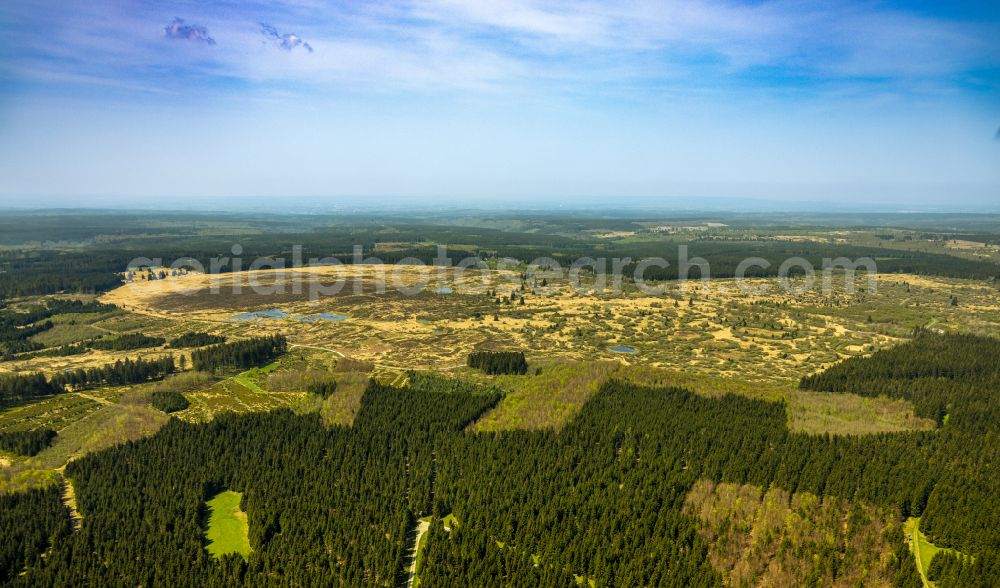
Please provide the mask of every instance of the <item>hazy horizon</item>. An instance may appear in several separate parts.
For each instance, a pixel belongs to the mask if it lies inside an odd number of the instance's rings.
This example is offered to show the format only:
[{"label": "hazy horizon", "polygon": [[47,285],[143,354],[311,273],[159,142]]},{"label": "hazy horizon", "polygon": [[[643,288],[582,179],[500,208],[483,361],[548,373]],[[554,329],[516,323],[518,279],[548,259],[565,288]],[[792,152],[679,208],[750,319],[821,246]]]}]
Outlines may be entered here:
[{"label": "hazy horizon", "polygon": [[903,199],[881,199],[865,202],[853,199],[787,199],[740,197],[706,197],[672,198],[607,196],[580,197],[449,198],[416,196],[402,197],[303,197],[288,195],[279,197],[142,197],[32,197],[19,202],[17,198],[0,200],[0,210],[25,213],[59,211],[112,212],[179,212],[231,214],[252,213],[283,215],[370,214],[391,216],[410,213],[452,215],[466,213],[501,213],[514,215],[524,213],[559,213],[592,215],[625,216],[668,214],[680,215],[787,214],[811,214],[822,215],[855,214],[942,215],[957,214],[1000,215],[1000,199],[989,196],[980,200],[953,200],[947,203],[914,202]]}]

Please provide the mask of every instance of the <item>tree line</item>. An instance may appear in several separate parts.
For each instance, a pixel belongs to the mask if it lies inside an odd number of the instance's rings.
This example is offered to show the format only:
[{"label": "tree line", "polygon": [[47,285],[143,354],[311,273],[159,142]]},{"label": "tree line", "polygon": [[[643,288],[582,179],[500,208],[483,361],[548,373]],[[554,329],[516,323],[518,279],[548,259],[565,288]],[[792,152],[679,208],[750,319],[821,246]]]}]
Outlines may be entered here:
[{"label": "tree line", "polygon": [[88,344],[91,349],[111,351],[125,351],[153,347],[157,347],[165,344],[166,340],[164,338],[151,336],[141,333],[131,333],[120,335],[110,338],[103,338],[92,341]]},{"label": "tree line", "polygon": [[133,359],[127,358],[108,365],[88,368],[80,368],[59,373],[52,377],[51,383],[60,388],[68,387],[77,390],[92,388],[102,386],[117,386],[133,384],[162,379],[176,370],[173,355],[160,358],[150,359],[137,358]]},{"label": "tree line", "polygon": [[995,430],[1000,420],[1000,352],[1000,339],[966,334],[938,334],[927,331],[917,331],[913,340],[889,349],[877,351],[869,357],[850,358],[820,373],[804,377],[799,385],[805,389],[835,392],[849,392],[867,396],[886,396],[906,399],[914,404],[916,414],[936,421],[940,427],[948,415],[948,426],[970,431]]},{"label": "tree line", "polygon": [[49,380],[42,373],[32,373],[28,374],[0,374],[0,405],[56,394],[64,391],[63,387]]},{"label": "tree line", "polygon": [[173,339],[169,342],[168,347],[173,348],[192,348],[220,344],[226,342],[226,337],[202,332],[188,332]]}]

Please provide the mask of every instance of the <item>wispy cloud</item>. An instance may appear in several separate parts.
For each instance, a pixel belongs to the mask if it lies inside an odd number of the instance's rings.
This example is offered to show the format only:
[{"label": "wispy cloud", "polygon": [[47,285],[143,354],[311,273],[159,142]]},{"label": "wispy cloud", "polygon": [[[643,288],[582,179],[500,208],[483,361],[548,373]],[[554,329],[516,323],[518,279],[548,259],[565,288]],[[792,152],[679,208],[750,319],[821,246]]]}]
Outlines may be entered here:
[{"label": "wispy cloud", "polygon": [[[731,69],[778,65],[800,73],[837,77],[941,75],[984,64],[1000,65],[1000,43],[992,36],[1000,32],[1000,23],[979,24],[922,16],[902,10],[885,9],[871,3],[774,0],[749,3],[714,0],[692,0],[669,2],[650,0],[624,0],[612,3],[589,0],[568,1],[512,0],[500,3],[489,0],[423,0],[415,3],[412,13],[454,33],[491,30],[530,50],[579,56],[591,52],[613,52],[617,55],[659,52],[666,64],[685,65],[685,59],[699,55],[714,56]],[[704,71],[705,61],[698,59]]]},{"label": "wispy cloud", "polygon": [[[839,87],[891,84],[896,88],[959,87],[967,72],[1000,70],[1000,25],[927,16],[862,0],[832,3],[815,0],[764,0],[748,3],[731,0],[623,0],[614,3],[592,0],[403,0],[372,3],[328,4],[311,0],[194,2],[136,3],[123,11],[109,0],[63,6],[51,0],[14,0],[0,7],[0,26],[10,40],[0,51],[0,70],[16,74],[30,63],[48,60],[47,68],[95,77],[128,78],[175,67],[201,79],[228,79],[263,84],[358,88],[359,83],[381,90],[431,89],[605,95],[609,92],[691,92],[801,88],[828,92]],[[175,17],[163,30],[162,37],[218,46],[210,54],[163,50],[154,43],[165,11],[187,14],[197,25]],[[311,59],[290,59],[298,48],[316,55]],[[985,83],[996,91],[1000,85],[995,75],[987,74]],[[28,35],[29,30],[48,31],[46,35]]]},{"label": "wispy cloud", "polygon": [[164,27],[165,36],[172,39],[182,39],[203,42],[209,45],[216,45],[215,39],[209,35],[207,28],[201,25],[185,24],[185,20],[179,17],[175,17],[171,23]]}]

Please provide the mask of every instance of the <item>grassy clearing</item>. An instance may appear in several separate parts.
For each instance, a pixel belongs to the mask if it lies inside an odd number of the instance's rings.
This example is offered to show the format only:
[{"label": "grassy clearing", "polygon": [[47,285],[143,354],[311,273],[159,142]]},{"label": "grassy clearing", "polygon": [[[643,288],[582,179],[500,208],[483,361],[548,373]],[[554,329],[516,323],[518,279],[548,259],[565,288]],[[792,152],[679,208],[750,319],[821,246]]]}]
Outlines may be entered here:
[{"label": "grassy clearing", "polygon": [[218,379],[210,373],[197,371],[187,371],[173,374],[169,376],[161,381],[137,388],[132,392],[142,395],[148,394],[154,392],[178,392],[180,393],[189,392],[208,387]]},{"label": "grassy clearing", "polygon": [[641,385],[682,387],[701,395],[712,397],[733,394],[775,402],[786,402],[789,428],[794,431],[816,434],[856,435],[913,430],[929,430],[934,428],[934,421],[914,416],[912,404],[908,401],[881,397],[873,398],[852,394],[838,394],[800,390],[794,386],[766,381],[728,378],[645,366],[633,366],[618,371],[615,376]]},{"label": "grassy clearing", "polygon": [[931,587],[936,585],[928,579],[927,575],[932,558],[940,549],[928,541],[926,537],[919,531],[919,518],[909,518],[905,523],[904,531],[909,544],[910,550],[914,557],[923,582],[925,587]]},{"label": "grassy clearing", "polygon": [[184,394],[192,405],[184,410],[172,414],[176,417],[189,422],[208,422],[222,412],[244,413],[249,412],[264,412],[283,407],[291,407],[303,398],[304,393],[273,393],[261,390],[257,391],[249,388],[232,377],[217,383],[206,389]]},{"label": "grassy clearing", "polygon": [[[31,489],[42,488],[59,482],[61,478],[57,471],[43,470],[15,463],[0,467],[0,494],[26,491]],[[0,466],[2,461],[7,458],[0,458]]]},{"label": "grassy clearing", "polygon": [[251,368],[233,377],[234,380],[245,387],[257,393],[266,393],[270,389],[267,384],[268,376],[279,370],[288,370],[290,361],[284,361],[280,358],[263,366]]},{"label": "grassy clearing", "polygon": [[32,458],[26,459],[25,464],[42,469],[57,469],[63,467],[71,460],[83,455],[133,440],[137,440],[155,434],[167,421],[169,417],[151,407],[141,404],[122,404],[116,405],[104,406],[60,430],[55,443]]},{"label": "grassy clearing", "polygon": [[[596,362],[578,363],[562,362],[529,366],[529,375],[510,375],[497,377],[492,381],[507,392],[497,407],[484,414],[470,429],[477,431],[494,431],[516,429],[529,429],[560,428],[575,417],[589,398],[599,389],[601,384],[618,371],[620,365],[614,362]],[[541,373],[535,374],[535,368],[541,368]]]},{"label": "grassy clearing", "polygon": [[349,426],[353,424],[354,419],[360,409],[362,398],[369,381],[369,374],[358,372],[347,372],[337,375],[337,388],[334,393],[324,400],[320,412],[323,422],[327,425]]},{"label": "grassy clearing", "polygon": [[792,430],[813,434],[859,435],[916,430],[931,430],[936,427],[933,420],[915,416],[912,402],[884,397],[871,398],[853,394],[837,394],[790,389],[785,397],[789,411],[789,425]]},{"label": "grassy clearing", "polygon": [[491,381],[507,391],[506,396],[496,408],[486,413],[471,429],[486,431],[517,429],[559,428],[572,419],[604,381],[613,377],[648,386],[669,386],[685,388],[702,395],[713,397],[734,394],[775,402],[786,402],[790,430],[816,434],[825,433],[851,435],[931,429],[935,426],[931,420],[915,417],[911,402],[886,398],[869,398],[851,394],[837,394],[803,391],[791,386],[764,381],[749,381],[639,365],[629,366],[614,362],[553,362],[541,365],[542,373],[534,376],[534,363],[526,376],[501,376]]},{"label": "grassy clearing", "polygon": [[[329,372],[335,364],[330,357],[329,353],[306,349],[295,349],[284,356],[264,366],[245,371],[230,378],[207,385],[177,390],[183,392],[192,406],[173,415],[188,422],[206,422],[223,412],[264,412],[285,407],[301,413],[319,411],[323,414],[329,413],[331,419],[335,418],[351,422],[360,404],[360,395],[368,381],[362,383],[356,399],[351,395],[358,389],[346,376],[344,390],[340,389],[325,402],[310,398],[306,391],[295,384],[299,379],[298,375],[313,371]],[[345,402],[343,407],[337,404],[341,399],[338,395],[357,401]],[[185,379],[183,374],[177,378]]]},{"label": "grassy clearing", "polygon": [[73,324],[65,323],[63,324],[56,324],[53,328],[33,336],[32,340],[47,347],[56,347],[64,345],[98,338],[106,334],[106,332],[85,324]]},{"label": "grassy clearing", "polygon": [[[140,439],[155,434],[168,420],[167,416],[141,403],[130,403],[105,405],[68,394],[23,407],[14,423],[16,427],[36,428],[43,423],[52,423],[53,428],[58,427],[58,435],[51,446],[32,457],[5,457],[0,465],[0,492],[17,491],[56,483],[61,479],[59,472],[68,462],[83,455],[132,440]],[[49,413],[41,411],[24,421],[24,412],[33,409],[38,410],[38,405],[53,407],[54,401],[65,402],[77,407],[69,418],[64,404],[62,412]],[[11,418],[6,412],[3,417]]]},{"label": "grassy clearing", "polygon": [[208,513],[205,535],[207,552],[217,558],[227,554],[236,553],[247,559],[251,550],[249,542],[247,515],[240,508],[242,494],[234,491],[223,491],[205,503]]},{"label": "grassy clearing", "polygon": [[49,319],[56,325],[89,325],[124,313],[120,310],[113,310],[106,312],[72,313],[62,313],[54,315]]},{"label": "grassy clearing", "polygon": [[917,566],[925,587],[933,587],[937,584],[927,579],[927,574],[933,557],[940,551],[944,551],[961,555],[960,552],[949,548],[942,548],[938,547],[929,541],[927,537],[920,531],[919,527],[920,517],[907,519],[904,526],[904,532],[911,551],[915,558]]},{"label": "grassy clearing", "polygon": [[414,539],[412,548],[408,552],[406,556],[407,566],[408,571],[407,588],[414,588],[420,585],[420,579],[418,575],[422,562],[423,556],[423,550],[427,541],[426,534],[434,518],[429,516],[418,519],[417,525],[413,530]]}]

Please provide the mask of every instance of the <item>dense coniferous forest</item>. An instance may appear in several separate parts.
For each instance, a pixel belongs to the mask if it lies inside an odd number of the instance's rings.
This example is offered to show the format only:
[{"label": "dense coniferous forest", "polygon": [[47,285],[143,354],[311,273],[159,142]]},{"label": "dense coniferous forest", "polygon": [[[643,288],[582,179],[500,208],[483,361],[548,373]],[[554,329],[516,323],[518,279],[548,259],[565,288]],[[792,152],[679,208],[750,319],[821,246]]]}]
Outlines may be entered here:
[{"label": "dense coniferous forest", "polygon": [[[316,416],[296,416],[288,411],[222,417],[199,427],[171,421],[159,435],[76,460],[67,467],[85,523],[72,535],[53,534],[51,555],[39,560],[31,549],[22,556],[35,563],[14,582],[29,585],[84,581],[98,585],[172,584],[211,585],[290,583],[392,584],[402,578],[408,538],[419,516],[438,516],[427,537],[420,575],[426,585],[493,585],[498,577],[511,586],[566,586],[581,576],[600,586],[668,585],[717,586],[721,578],[709,563],[696,520],[680,512],[687,490],[699,479],[734,482],[869,502],[897,509],[901,517],[921,516],[921,528],[937,545],[952,547],[973,557],[936,564],[942,588],[997,586],[1000,527],[995,501],[999,492],[997,426],[957,416],[975,413],[976,395],[957,394],[949,399],[953,417],[940,430],[851,437],[818,436],[788,432],[783,405],[735,396],[708,399],[677,388],[649,389],[613,380],[602,387],[573,422],[561,430],[467,434],[463,429],[500,398],[492,389],[422,376],[413,390],[370,385],[353,428],[324,428]],[[201,545],[202,502],[223,488],[243,492],[253,550],[246,565],[239,558],[211,559]],[[915,586],[915,568],[897,528],[895,557],[885,565],[886,580],[898,586]],[[956,359],[955,381],[973,385],[995,368],[990,362],[968,364]],[[35,491],[36,498],[8,506],[31,520],[35,509],[55,508]],[[848,368],[864,375],[880,358],[846,362],[829,370],[834,375]],[[836,549],[819,554],[822,569],[835,576],[840,557]],[[911,343],[913,352],[951,340],[927,333]],[[449,532],[439,523],[444,514],[455,517]],[[956,355],[969,350],[952,343]],[[1,539],[19,545],[18,535]],[[990,340],[967,344],[989,346]]]},{"label": "dense coniferous forest", "polygon": [[[499,398],[494,395],[435,393],[417,395],[373,384],[365,394],[365,402],[352,429],[325,429],[316,416],[298,417],[284,410],[273,413],[220,417],[205,426],[192,426],[173,420],[157,436],[95,454],[71,463],[66,472],[75,485],[84,525],[72,535],[55,534],[51,555],[39,561],[13,583],[28,585],[50,584],[228,586],[240,577],[250,584],[290,583],[312,585],[394,585],[400,574],[408,535],[417,515],[429,512],[436,467],[435,450],[442,436],[454,436]],[[252,553],[247,565],[237,558],[217,563],[205,552],[202,540],[203,501],[223,488],[242,491],[249,520]],[[6,506],[3,514],[33,517],[35,512],[58,504],[59,495],[34,490],[33,501]],[[41,542],[32,553],[45,550],[49,543]]]},{"label": "dense coniferous forest", "polygon": [[57,434],[56,431],[49,429],[38,429],[36,430],[15,431],[7,432],[0,432],[0,450],[5,450],[23,456],[33,456],[43,449],[49,446]]},{"label": "dense coniferous forest", "polygon": [[327,398],[336,391],[337,385],[336,381],[332,379],[323,379],[310,382],[307,386],[308,392],[316,395],[322,398]]},{"label": "dense coniferous forest", "polygon": [[61,488],[56,484],[47,488],[12,494],[0,494],[0,582],[6,583],[16,579],[19,573],[27,567],[37,565],[41,560],[42,556],[51,545],[66,540],[71,531],[70,519],[61,499]]},{"label": "dense coniferous forest", "polygon": [[945,550],[936,553],[931,560],[927,575],[929,580],[944,588],[961,588],[967,586],[981,585],[984,574],[987,578],[1000,578],[1000,567],[996,566],[995,561],[993,570],[984,570],[976,566],[970,557]]},{"label": "dense coniferous forest", "polygon": [[[927,439],[916,439],[917,450],[935,463],[928,480],[920,486],[923,490],[906,505],[913,514],[921,516],[921,530],[932,538],[937,545],[955,548],[966,554],[976,554],[975,560],[955,559],[939,564],[944,567],[939,585],[943,587],[956,586],[997,585],[1000,581],[1000,512],[996,507],[996,497],[1000,495],[1000,394],[1000,340],[970,335],[945,335],[922,331],[909,343],[875,353],[871,357],[848,359],[823,372],[803,379],[802,386],[810,389],[904,398],[913,402],[918,413],[937,420],[941,428]],[[983,583],[984,577],[993,583]]]},{"label": "dense coniferous forest", "polygon": [[55,250],[27,251],[0,251],[0,264],[7,270],[0,274],[0,295],[9,298],[28,295],[65,293],[93,294],[107,291],[121,284],[122,280],[120,275],[131,258],[128,254],[92,251],[88,252],[67,252]]},{"label": "dense coniferous forest", "polygon": [[467,365],[491,375],[506,374],[526,374],[528,366],[524,353],[520,351],[477,351],[468,356]]},{"label": "dense coniferous forest", "polygon": [[64,391],[61,386],[46,379],[44,375],[39,373],[32,374],[0,374],[0,406],[8,403],[56,394]]},{"label": "dense coniferous forest", "polygon": [[194,351],[191,355],[192,366],[195,370],[213,372],[253,367],[269,362],[287,351],[287,339],[281,335],[275,335],[225,343],[220,344]]},{"label": "dense coniferous forest", "polygon": [[170,341],[167,347],[174,348],[189,348],[200,347],[219,344],[226,342],[226,337],[218,335],[214,335],[201,332],[190,332],[182,335]]},{"label": "dense coniferous forest", "polygon": [[[407,533],[419,515],[453,513],[459,522],[451,535],[434,531],[429,538],[423,574],[428,585],[490,585],[499,576],[516,585],[564,586],[576,574],[602,585],[717,585],[719,577],[707,560],[694,520],[679,511],[686,489],[701,475],[751,477],[752,459],[729,463],[735,454],[783,440],[783,407],[734,397],[718,400],[703,399],[681,390],[650,390],[614,383],[606,386],[569,430],[561,432],[468,435],[460,431],[498,398],[490,394],[412,392],[371,385],[353,428],[324,431],[314,417],[296,417],[287,412],[222,418],[202,427],[173,422],[158,436],[75,461],[66,471],[75,484],[84,526],[24,577],[24,582],[47,583],[73,578],[111,585],[142,583],[225,584],[237,576],[252,584],[265,583],[269,573],[283,574],[283,581],[310,583],[337,577],[345,584],[392,583],[400,574]],[[200,546],[199,504],[223,487],[245,492],[253,550],[246,566],[235,560],[215,565]],[[716,448],[704,427],[721,422],[723,443]],[[95,545],[95,553],[77,550],[74,545]],[[144,494],[126,490],[137,484],[149,490]],[[897,561],[900,571],[912,561]],[[645,552],[656,557],[632,557]]]},{"label": "dense coniferous forest", "polygon": [[966,430],[995,430],[1000,420],[1000,339],[960,334],[941,335],[919,330],[912,342],[874,353],[870,358],[860,357],[849,359],[821,373],[803,378],[800,386],[807,389],[840,392],[850,392],[871,396],[883,395],[912,401],[918,415],[934,419],[941,425],[947,415],[949,426]]},{"label": "dense coniferous forest", "polygon": [[160,379],[176,371],[173,356],[163,358],[146,360],[141,358],[119,360],[113,364],[92,368],[81,368],[60,373],[52,378],[52,383],[59,387],[69,387],[75,390],[85,389],[100,386],[116,386],[139,383]]},{"label": "dense coniferous forest", "polygon": [[[787,433],[782,406],[733,396],[709,400],[678,389],[652,390],[614,382],[605,385],[574,422],[560,432],[478,434],[457,445],[453,459],[443,460],[437,489],[441,512],[451,512],[459,521],[457,533],[483,535],[460,542],[437,542],[432,534],[427,557],[427,571],[439,585],[466,581],[472,570],[482,570],[469,585],[482,585],[502,569],[477,565],[477,546],[499,541],[508,549],[531,554],[564,573],[592,578],[599,586],[670,585],[713,585],[717,583],[695,530],[696,523],[679,513],[686,491],[699,478],[740,482],[824,494],[838,490],[856,496],[858,468],[887,447],[869,447],[867,456],[841,464],[836,459],[861,446],[849,439],[834,440]],[[862,499],[891,502],[909,492],[886,487],[870,489]],[[908,559],[896,563],[894,577],[910,578]],[[885,482],[884,476],[871,472],[869,482]],[[837,553],[825,553],[835,570]],[[434,566],[432,561],[455,562],[454,566]],[[517,557],[492,554],[497,562]],[[647,558],[636,554],[657,554]]]},{"label": "dense coniferous forest", "polygon": [[[172,421],[159,435],[74,461],[66,471],[75,484],[85,523],[79,533],[57,541],[52,555],[30,569],[23,582],[48,583],[80,577],[97,584],[224,584],[237,577],[250,584],[268,584],[268,574],[280,574],[283,582],[309,583],[331,578],[348,585],[392,583],[401,574],[408,530],[425,514],[454,515],[451,532],[432,525],[420,573],[426,585],[492,585],[498,577],[511,586],[565,586],[579,575],[599,585],[717,585],[720,578],[708,562],[695,520],[680,512],[685,493],[697,479],[737,482],[871,502],[899,509],[901,517],[922,516],[922,528],[936,544],[950,546],[975,557],[959,571],[963,586],[996,586],[998,530],[996,503],[997,431],[971,433],[948,422],[941,430],[856,437],[815,436],[787,431],[783,405],[739,397],[705,398],[680,389],[650,389],[614,381],[606,384],[563,431],[464,433],[465,425],[498,400],[494,392],[466,385],[434,388],[434,378],[421,380],[419,392],[371,385],[353,428],[324,429],[314,416],[298,417],[288,412],[224,417],[199,427]],[[235,559],[215,564],[200,547],[199,504],[222,487],[244,492],[253,550],[246,565]],[[900,586],[914,586],[914,565],[898,531],[896,556],[887,566],[888,580]],[[838,566],[835,550],[819,555],[832,575]],[[73,546],[95,545],[92,555]],[[129,491],[137,484],[149,490],[145,494]]]},{"label": "dense coniferous forest", "polygon": [[110,338],[99,339],[91,342],[89,346],[93,349],[113,351],[124,351],[144,348],[161,346],[167,341],[160,337],[153,337],[140,333],[131,333]]},{"label": "dense coniferous forest", "polygon": [[157,390],[150,393],[150,404],[155,408],[165,413],[176,412],[187,408],[191,405],[184,395],[179,392],[167,390]]}]

